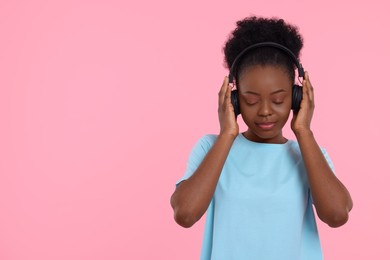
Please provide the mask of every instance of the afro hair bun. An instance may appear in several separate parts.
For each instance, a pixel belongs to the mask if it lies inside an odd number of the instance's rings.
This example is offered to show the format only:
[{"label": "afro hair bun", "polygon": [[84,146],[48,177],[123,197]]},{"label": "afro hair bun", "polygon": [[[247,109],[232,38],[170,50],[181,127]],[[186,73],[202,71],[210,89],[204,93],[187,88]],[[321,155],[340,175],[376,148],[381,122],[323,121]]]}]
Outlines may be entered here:
[{"label": "afro hair bun", "polygon": [[253,16],[250,16],[236,22],[237,26],[231,33],[223,49],[225,57],[223,66],[230,69],[234,60],[241,51],[253,44],[263,42],[267,42],[269,41],[278,43],[290,49],[299,60],[300,51],[303,46],[303,39],[298,32],[298,27],[286,23],[283,19],[273,18],[265,18]]}]

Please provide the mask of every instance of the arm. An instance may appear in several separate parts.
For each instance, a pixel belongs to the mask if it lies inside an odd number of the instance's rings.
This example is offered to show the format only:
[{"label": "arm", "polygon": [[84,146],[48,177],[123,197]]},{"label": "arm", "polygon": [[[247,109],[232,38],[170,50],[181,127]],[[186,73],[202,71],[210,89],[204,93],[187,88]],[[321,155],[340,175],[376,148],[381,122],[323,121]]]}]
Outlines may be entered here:
[{"label": "arm", "polygon": [[339,181],[330,168],[323,154],[314,137],[313,133],[310,129],[310,123],[314,109],[314,99],[313,88],[310,82],[307,71],[303,83],[303,96],[299,113],[295,113],[292,122],[292,128],[297,138],[303,158],[307,173],[308,180],[317,214],[320,219],[332,227],[338,227],[346,223],[348,219],[349,213],[353,206],[353,202],[349,193],[345,186]]},{"label": "arm", "polygon": [[181,182],[172,195],[170,201],[172,207],[174,211],[174,217],[176,222],[183,227],[190,227],[202,217],[209,205],[213,196],[220,174],[234,140],[238,134],[238,125],[235,119],[233,107],[230,100],[231,90],[228,84],[228,78],[226,77],[219,93],[219,106],[218,110],[221,129],[220,133],[215,142],[208,152],[199,166],[192,175],[186,180]]},{"label": "arm", "polygon": [[332,227],[338,227],[346,223],[348,219],[349,212],[352,208],[353,204],[349,193],[345,186],[339,181],[330,168],[314,137],[313,132],[309,131],[307,132],[301,132],[297,133],[297,138],[302,154],[312,195],[317,214],[320,219]]},{"label": "arm", "polygon": [[171,197],[171,205],[174,211],[174,217],[176,222],[183,227],[190,227],[201,218],[206,211],[210,203],[212,198],[221,172],[231,146],[234,140],[233,136],[223,135],[219,135],[215,143],[206,155],[202,162],[192,176],[186,180],[181,182]]}]

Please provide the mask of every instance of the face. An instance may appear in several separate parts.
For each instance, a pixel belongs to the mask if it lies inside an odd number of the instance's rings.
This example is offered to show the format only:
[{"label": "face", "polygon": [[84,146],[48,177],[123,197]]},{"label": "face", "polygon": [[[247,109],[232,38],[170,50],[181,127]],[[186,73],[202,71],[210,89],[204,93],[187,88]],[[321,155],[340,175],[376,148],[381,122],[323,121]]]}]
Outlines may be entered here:
[{"label": "face", "polygon": [[292,83],[287,73],[280,67],[270,65],[262,66],[258,65],[249,67],[242,72],[239,77],[239,85],[238,90],[241,115],[248,128],[244,135],[247,139],[255,142],[270,143],[284,143],[285,139],[282,134],[282,129],[288,119],[291,110],[292,90]]}]

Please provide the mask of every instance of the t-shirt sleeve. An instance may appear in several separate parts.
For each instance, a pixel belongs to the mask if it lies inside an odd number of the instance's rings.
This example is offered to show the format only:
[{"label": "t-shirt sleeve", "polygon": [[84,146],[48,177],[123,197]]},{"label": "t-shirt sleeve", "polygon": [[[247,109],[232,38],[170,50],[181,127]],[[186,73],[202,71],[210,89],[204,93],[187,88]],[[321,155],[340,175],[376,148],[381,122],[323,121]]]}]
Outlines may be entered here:
[{"label": "t-shirt sleeve", "polygon": [[[333,163],[329,155],[326,150],[327,149],[325,149],[321,147],[322,148],[320,148],[329,166],[334,174],[336,175],[336,174]],[[313,202],[313,200],[311,191],[309,191],[309,196],[310,194],[309,198],[312,204]]]},{"label": "t-shirt sleeve", "polygon": [[321,150],[325,158],[328,163],[328,164],[335,175],[336,175],[333,163],[330,158],[327,152],[324,148],[321,148]]},{"label": "t-shirt sleeve", "polygon": [[176,188],[180,183],[180,182],[187,179],[192,176],[192,175],[198,167],[203,160],[206,155],[215,142],[215,141],[217,137],[216,135],[209,134],[203,136],[196,142],[191,151],[189,156],[184,174],[181,178],[177,180],[176,184]]}]

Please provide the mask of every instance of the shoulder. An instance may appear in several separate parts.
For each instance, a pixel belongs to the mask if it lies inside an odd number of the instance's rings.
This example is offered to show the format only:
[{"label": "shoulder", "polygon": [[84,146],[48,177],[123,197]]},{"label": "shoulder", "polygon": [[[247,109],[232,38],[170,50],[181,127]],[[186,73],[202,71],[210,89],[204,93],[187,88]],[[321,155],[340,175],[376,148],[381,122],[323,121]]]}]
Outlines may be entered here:
[{"label": "shoulder", "polygon": [[195,145],[198,149],[202,149],[206,151],[210,149],[214,144],[218,136],[219,135],[213,134],[205,134],[199,138]]},{"label": "shoulder", "polygon": [[203,154],[207,152],[214,144],[216,140],[218,135],[214,134],[204,134],[204,135],[197,139],[197,140],[193,146],[192,149],[192,154]]},{"label": "shoulder", "polygon": [[205,141],[210,143],[214,143],[218,136],[217,134],[207,134],[203,135],[200,139],[201,139]]},{"label": "shoulder", "polygon": [[[300,151],[299,143],[295,140],[290,140],[291,145],[290,145],[292,153],[294,153],[296,157],[298,157],[302,158],[301,149]],[[334,166],[332,161],[327,151],[327,149],[321,146],[319,146],[320,149],[324,157],[333,171],[334,171]]]},{"label": "shoulder", "polygon": [[[300,153],[300,148],[299,144],[297,140],[290,139],[288,142],[290,143],[290,148]],[[323,154],[327,154],[327,150],[324,147],[320,146],[319,147]]]}]

